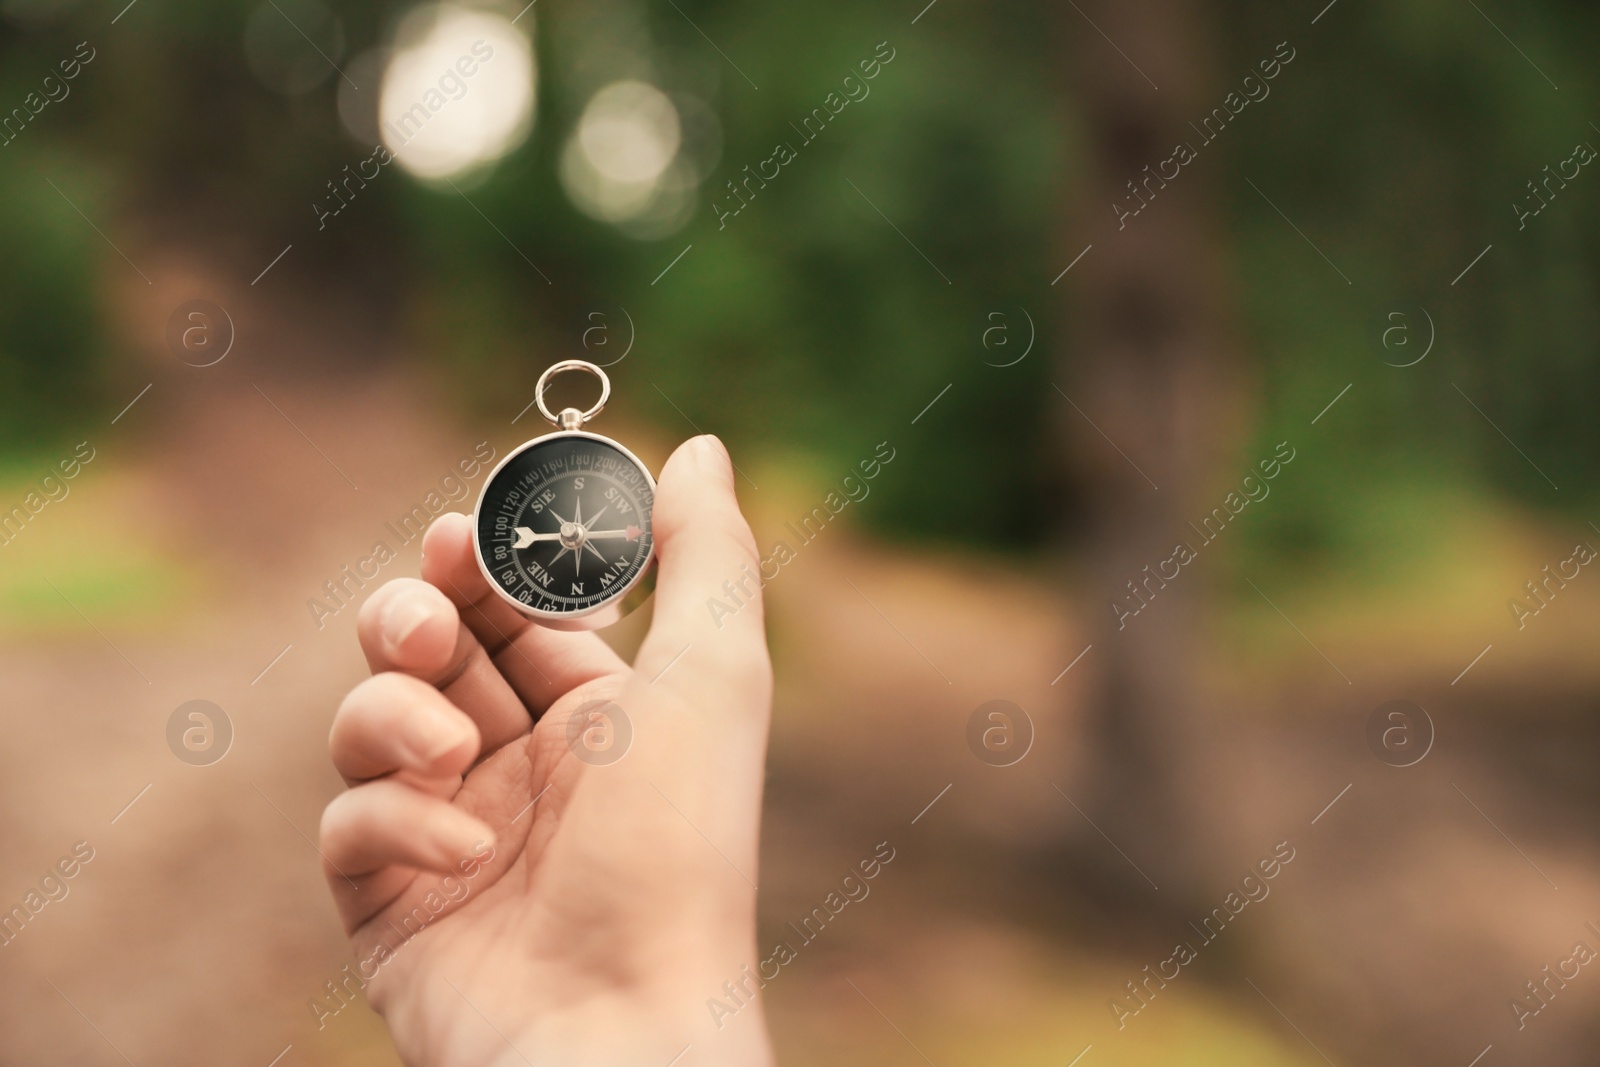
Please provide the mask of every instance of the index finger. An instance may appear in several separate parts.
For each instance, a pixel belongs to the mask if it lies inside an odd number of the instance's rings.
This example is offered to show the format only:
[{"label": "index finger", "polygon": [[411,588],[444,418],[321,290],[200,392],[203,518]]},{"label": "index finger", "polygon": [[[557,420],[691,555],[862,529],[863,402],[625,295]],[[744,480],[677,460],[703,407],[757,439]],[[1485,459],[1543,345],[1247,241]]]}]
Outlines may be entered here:
[{"label": "index finger", "polygon": [[464,514],[450,513],[440,516],[428,529],[423,541],[422,578],[437,588],[457,606],[462,620],[475,635],[518,695],[535,711],[540,713],[563,694],[598,677],[626,672],[629,666],[594,632],[560,632],[540,626],[506,603],[491,589],[476,561],[471,520]]}]

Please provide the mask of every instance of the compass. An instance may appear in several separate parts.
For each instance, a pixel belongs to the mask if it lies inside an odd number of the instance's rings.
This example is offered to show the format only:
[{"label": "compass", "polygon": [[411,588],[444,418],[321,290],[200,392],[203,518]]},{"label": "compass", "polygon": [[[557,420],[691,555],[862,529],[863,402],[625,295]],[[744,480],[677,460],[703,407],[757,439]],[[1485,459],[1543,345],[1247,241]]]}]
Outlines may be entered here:
[{"label": "compass", "polygon": [[[621,443],[581,428],[601,411],[610,394],[610,382],[602,368],[582,360],[566,360],[550,366],[537,382],[535,402],[541,414],[561,429],[524,443],[506,456],[485,481],[473,516],[478,564],[494,592],[523,614],[550,628],[565,630],[592,629],[614,623],[647,598],[653,586],[654,545],[652,523],[655,483],[647,467]],[[543,396],[551,378],[568,370],[593,374],[601,383],[601,396],[587,412],[570,407],[552,415]]]}]

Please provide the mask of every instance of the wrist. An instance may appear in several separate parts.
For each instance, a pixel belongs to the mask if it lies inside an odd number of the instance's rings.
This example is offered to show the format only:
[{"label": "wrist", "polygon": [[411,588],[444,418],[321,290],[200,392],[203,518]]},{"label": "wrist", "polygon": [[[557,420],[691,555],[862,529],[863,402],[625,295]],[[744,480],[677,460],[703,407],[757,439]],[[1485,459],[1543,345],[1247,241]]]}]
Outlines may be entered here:
[{"label": "wrist", "polygon": [[714,980],[707,971],[698,968],[681,976],[670,988],[610,990],[547,1013],[510,1039],[511,1043],[490,1067],[569,1067],[636,1067],[640,1064],[707,1067],[769,1067],[774,1062],[760,996],[746,996],[736,1012],[715,1012],[707,1006],[713,1000],[730,1003],[723,983],[738,976]]}]

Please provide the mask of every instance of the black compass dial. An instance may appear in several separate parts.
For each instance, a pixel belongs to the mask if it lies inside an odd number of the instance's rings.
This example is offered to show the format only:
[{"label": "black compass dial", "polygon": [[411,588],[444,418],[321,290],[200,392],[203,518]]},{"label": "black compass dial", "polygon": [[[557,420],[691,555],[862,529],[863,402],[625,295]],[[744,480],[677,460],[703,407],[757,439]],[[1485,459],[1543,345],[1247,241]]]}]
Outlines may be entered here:
[{"label": "black compass dial", "polygon": [[477,547],[485,571],[500,590],[524,608],[543,613],[574,615],[592,610],[626,593],[649,563],[653,542],[651,520],[655,491],[647,471],[623,449],[587,433],[556,433],[525,445],[505,462],[487,483],[477,513]]}]

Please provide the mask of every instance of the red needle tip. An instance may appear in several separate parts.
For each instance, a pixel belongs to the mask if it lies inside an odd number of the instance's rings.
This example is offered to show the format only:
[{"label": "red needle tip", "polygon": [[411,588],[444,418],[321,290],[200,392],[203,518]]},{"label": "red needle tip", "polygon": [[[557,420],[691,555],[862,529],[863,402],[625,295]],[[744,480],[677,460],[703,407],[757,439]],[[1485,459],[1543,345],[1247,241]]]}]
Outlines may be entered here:
[{"label": "red needle tip", "polygon": [[626,527],[625,533],[627,541],[635,541],[641,536],[642,530],[636,526],[630,525]]}]

